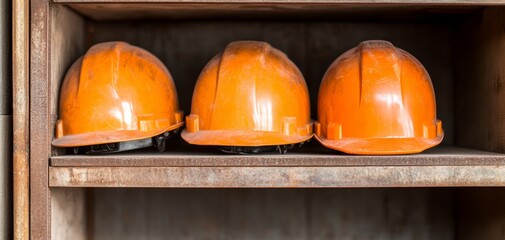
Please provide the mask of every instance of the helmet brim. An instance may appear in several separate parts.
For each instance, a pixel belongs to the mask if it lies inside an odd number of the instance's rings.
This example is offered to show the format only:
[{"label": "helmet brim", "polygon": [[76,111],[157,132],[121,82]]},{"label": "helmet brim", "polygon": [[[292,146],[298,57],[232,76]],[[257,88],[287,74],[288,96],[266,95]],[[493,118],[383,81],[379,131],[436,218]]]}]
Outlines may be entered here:
[{"label": "helmet brim", "polygon": [[315,138],[323,145],[328,148],[350,154],[369,155],[384,155],[409,154],[418,153],[437,145],[443,140],[444,134],[443,133],[434,138],[430,139],[420,137],[406,138],[345,138],[337,140],[329,140],[321,136],[315,135]]},{"label": "helmet brim", "polygon": [[109,131],[100,131],[80,134],[68,135],[57,138],[52,141],[52,145],[58,147],[76,147],[96,145],[103,144],[121,142],[137,140],[149,138],[170,131],[174,130],[183,126],[184,122],[181,122],[163,129],[158,129],[150,131],[131,130]]},{"label": "helmet brim", "polygon": [[308,140],[312,137],[312,133],[301,137],[297,135],[293,136],[284,135],[283,133],[263,131],[241,130],[202,130],[192,133],[188,132],[185,128],[181,134],[182,138],[187,142],[194,145],[223,146],[268,146],[279,145],[294,144],[304,142]]}]

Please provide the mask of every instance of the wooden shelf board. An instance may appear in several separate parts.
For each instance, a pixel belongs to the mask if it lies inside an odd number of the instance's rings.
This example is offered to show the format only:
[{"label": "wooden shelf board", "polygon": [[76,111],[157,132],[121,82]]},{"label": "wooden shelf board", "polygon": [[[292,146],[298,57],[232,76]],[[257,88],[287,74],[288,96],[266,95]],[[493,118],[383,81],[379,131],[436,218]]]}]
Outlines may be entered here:
[{"label": "wooden shelf board", "polygon": [[255,187],[262,188],[309,187],[399,187],[486,186],[505,186],[505,154],[501,154],[456,147],[438,147],[421,154],[392,156],[357,156],[322,153],[294,153],[283,155],[268,154],[264,155],[223,155],[207,153],[191,153],[187,152],[173,153],[152,153],[140,152],[102,156],[60,156],[51,158],[51,166],[49,170],[49,187],[140,187],[201,188]]}]

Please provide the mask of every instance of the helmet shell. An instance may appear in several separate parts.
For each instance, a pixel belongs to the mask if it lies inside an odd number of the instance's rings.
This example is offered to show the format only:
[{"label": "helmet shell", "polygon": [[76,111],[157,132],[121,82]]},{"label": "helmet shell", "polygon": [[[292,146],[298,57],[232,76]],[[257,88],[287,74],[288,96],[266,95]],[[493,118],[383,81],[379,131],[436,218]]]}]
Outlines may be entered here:
[{"label": "helmet shell", "polygon": [[315,127],[316,137],[324,146],[347,153],[358,154],[400,154],[421,152],[440,143],[444,136],[440,120],[436,120],[436,107],[435,96],[431,80],[426,70],[418,60],[404,50],[394,47],[389,41],[364,41],[356,47],[348,51],[335,60],[326,72],[321,83],[318,98],[318,121]]},{"label": "helmet shell", "polygon": [[291,60],[283,53],[264,42],[248,41],[237,41],[229,44],[224,51],[213,58],[202,71],[195,86],[192,102],[191,113],[186,119],[187,124],[186,128],[182,133],[182,137],[191,144],[202,145],[241,146],[261,146],[290,144],[302,142],[312,138],[312,123],[310,117],[310,105],[308,91],[304,78],[299,70]]},{"label": "helmet shell", "polygon": [[62,84],[59,101],[59,119],[56,124],[56,135],[52,145],[60,147],[74,147],[144,139],[181,127],[183,123],[182,119],[183,113],[179,111],[177,94],[175,85],[169,72],[160,60],[144,49],[121,42],[107,42],[94,45],[80,58],[69,69]]}]

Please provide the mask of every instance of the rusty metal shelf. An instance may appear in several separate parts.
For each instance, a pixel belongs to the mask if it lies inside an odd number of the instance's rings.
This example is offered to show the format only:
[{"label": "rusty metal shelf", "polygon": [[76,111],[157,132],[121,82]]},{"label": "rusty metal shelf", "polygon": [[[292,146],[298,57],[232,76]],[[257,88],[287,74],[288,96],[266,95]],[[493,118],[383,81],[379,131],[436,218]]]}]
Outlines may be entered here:
[{"label": "rusty metal shelf", "polygon": [[227,155],[205,152],[195,152],[155,153],[139,152],[102,156],[62,156],[52,157],[49,172],[49,187],[200,187],[209,188],[240,187],[280,188],[289,187],[410,187],[455,186],[505,186],[505,154],[501,154],[456,147],[437,147],[421,154],[393,156],[352,156],[323,151],[307,153],[300,152],[283,155],[266,154],[262,155]]},{"label": "rusty metal shelf", "polygon": [[237,0],[54,0],[55,3],[67,5],[84,16],[97,21],[118,20],[138,20],[143,21],[151,19],[206,19],[210,20],[225,19],[274,19],[319,20],[323,19],[340,20],[360,20],[367,19],[396,20],[400,19],[421,20],[452,21],[466,14],[470,14],[483,7],[497,5],[505,5],[504,1],[492,0],[469,1],[461,0],[443,0],[437,1],[433,0],[417,1],[413,2],[408,0],[265,0],[251,0],[247,1]]},{"label": "rusty metal shelf", "polygon": [[348,4],[403,4],[415,6],[416,5],[475,5],[498,4],[503,4],[503,1],[497,0],[420,0],[416,1],[408,0],[246,0],[248,1],[240,0],[52,0],[56,3],[106,3],[110,4],[115,3],[245,3],[298,3],[306,3],[329,4],[333,3]]}]

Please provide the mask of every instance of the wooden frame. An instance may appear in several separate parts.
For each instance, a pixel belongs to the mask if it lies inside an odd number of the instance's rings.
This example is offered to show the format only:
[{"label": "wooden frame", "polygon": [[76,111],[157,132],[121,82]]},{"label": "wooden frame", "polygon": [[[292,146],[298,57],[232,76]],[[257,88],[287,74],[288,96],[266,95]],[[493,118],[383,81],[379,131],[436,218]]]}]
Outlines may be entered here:
[{"label": "wooden frame", "polygon": [[[52,138],[50,108],[52,86],[48,81],[51,77],[52,51],[51,47],[52,35],[50,12],[52,4],[79,3],[100,3],[105,1],[93,0],[43,0],[30,0],[30,21],[28,21],[28,1],[15,1],[14,53],[15,101],[14,121],[15,133],[15,237],[19,239],[43,239],[51,239],[51,221],[52,187],[255,187],[399,187],[428,186],[505,186],[505,155],[485,153],[476,151],[465,154],[455,154],[447,156],[434,154],[375,158],[360,157],[357,163],[347,156],[338,157],[289,155],[280,157],[264,156],[250,158],[198,156],[199,162],[194,156],[150,157],[129,155],[100,158],[100,161],[91,163],[90,158],[68,157],[53,157],[50,142]],[[487,121],[478,121],[468,116],[464,109],[460,109],[458,115],[473,123],[462,121],[460,129],[470,126],[480,130],[493,129],[487,140],[474,139],[472,133],[461,132],[461,145],[492,151],[505,152],[502,146],[504,135],[499,114],[486,117]],[[388,4],[424,6],[429,5],[458,5],[463,6],[504,5],[504,1],[420,1],[413,4],[402,0],[366,1],[336,0],[320,2],[326,4]],[[492,107],[503,106],[505,100],[499,97],[487,96],[488,88],[478,88],[495,76],[484,74],[483,81],[474,81],[459,91],[464,92],[475,90]],[[502,9],[486,11],[482,25],[496,26],[483,29],[488,34],[503,34],[500,29],[505,23]],[[251,3],[280,4],[309,4],[315,2],[310,0],[280,1],[251,1]],[[108,0],[108,3],[178,3],[181,1],[170,1]],[[29,171],[30,186],[29,233],[26,229],[28,225],[27,193],[28,185],[27,179],[28,155],[30,160]],[[194,1],[194,3],[224,4],[238,1]],[[192,177],[183,183],[176,173]],[[495,44],[484,37],[475,40],[487,44]],[[210,181],[217,175],[228,176],[219,181]],[[505,61],[499,54],[491,60]],[[159,180],[152,181],[148,178],[138,178],[147,175]],[[265,176],[261,179],[252,178],[258,174]],[[171,176],[161,180],[156,177],[167,175]],[[474,52],[477,57],[486,58],[478,52]],[[470,105],[476,112],[479,105]],[[118,160],[127,161],[130,165],[122,164]],[[482,108],[483,114],[490,109]],[[193,160],[189,164],[182,160]],[[28,91],[28,73],[30,87]],[[362,174],[359,178],[352,177]],[[28,36],[30,40],[28,49]]]}]

